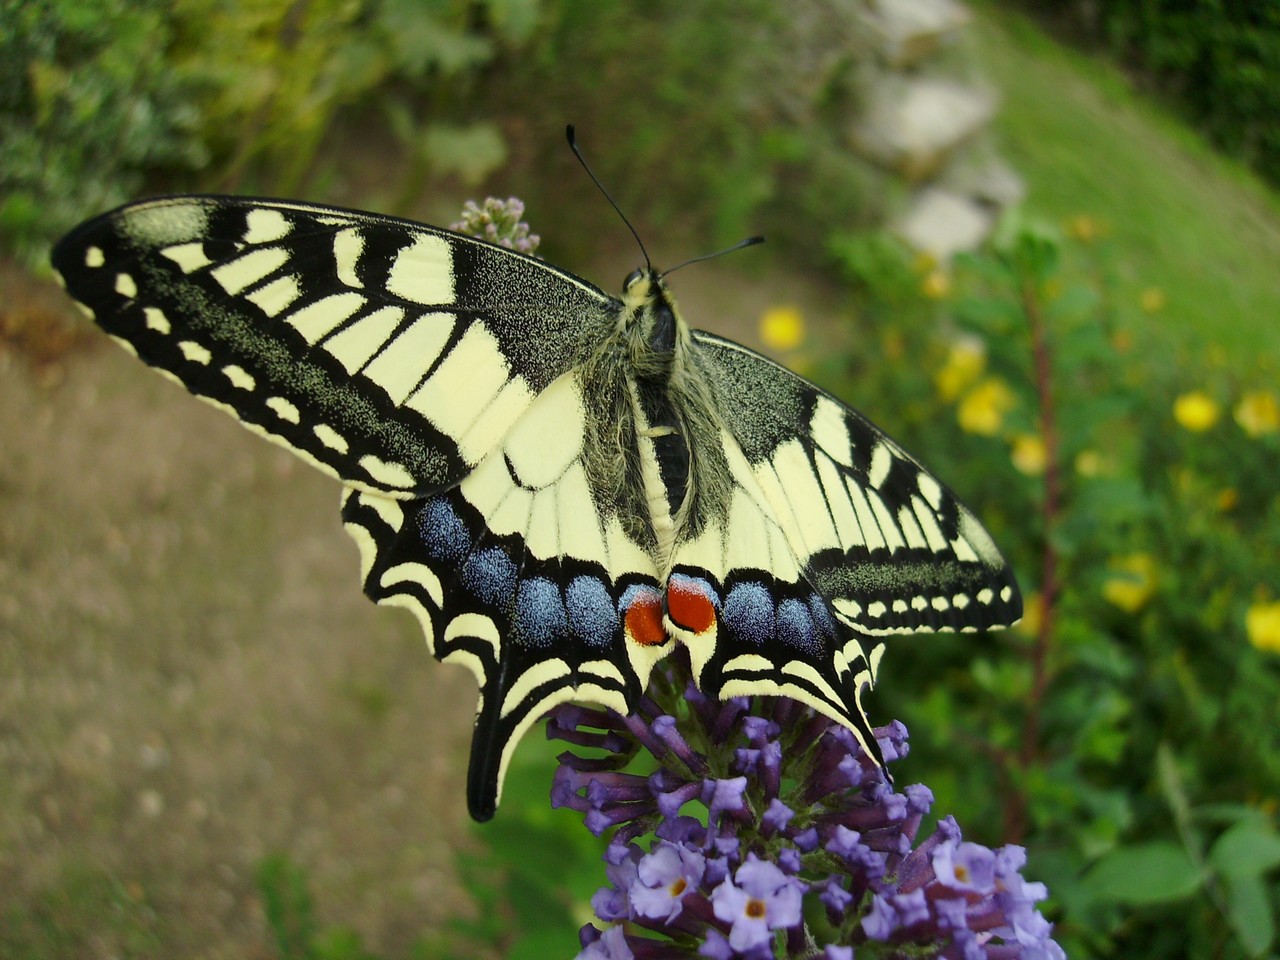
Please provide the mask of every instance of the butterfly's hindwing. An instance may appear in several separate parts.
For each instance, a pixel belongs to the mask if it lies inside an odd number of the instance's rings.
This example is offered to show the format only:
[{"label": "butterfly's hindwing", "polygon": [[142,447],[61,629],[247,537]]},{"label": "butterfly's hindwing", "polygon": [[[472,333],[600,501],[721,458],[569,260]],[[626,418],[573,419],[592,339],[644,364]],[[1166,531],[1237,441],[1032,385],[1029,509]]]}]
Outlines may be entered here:
[{"label": "butterfly's hindwing", "polygon": [[528,257],[457,234],[395,219],[321,207],[237,198],[181,197],[135,204],[91,221],[69,234],[54,251],[53,262],[71,293],[106,330],[147,362],[181,381],[188,389],[354,486],[397,496],[419,495],[455,484],[492,448],[546,386],[577,363],[616,316],[616,304],[589,284]]},{"label": "butterfly's hindwing", "polygon": [[544,391],[504,439],[459,486],[426,499],[402,501],[352,489],[344,500],[343,519],[361,548],[365,592],[377,602],[407,607],[418,617],[436,658],[467,666],[477,677],[480,693],[467,794],[473,816],[486,820],[495,809],[507,763],[521,734],[549,708],[565,700],[582,698],[628,714],[644,689],[654,663],[671,649],[662,621],[662,598],[652,558],[625,533],[615,511],[592,495],[584,462],[590,441],[582,393],[573,374],[567,374]]},{"label": "butterfly's hindwing", "polygon": [[696,332],[697,356],[718,397],[726,399],[717,409],[745,457],[756,484],[771,507],[806,574],[843,622],[866,636],[946,630],[971,631],[1009,626],[1021,617],[1021,601],[1012,573],[986,531],[950,490],[864,417],[779,365],[742,346],[702,332]]}]

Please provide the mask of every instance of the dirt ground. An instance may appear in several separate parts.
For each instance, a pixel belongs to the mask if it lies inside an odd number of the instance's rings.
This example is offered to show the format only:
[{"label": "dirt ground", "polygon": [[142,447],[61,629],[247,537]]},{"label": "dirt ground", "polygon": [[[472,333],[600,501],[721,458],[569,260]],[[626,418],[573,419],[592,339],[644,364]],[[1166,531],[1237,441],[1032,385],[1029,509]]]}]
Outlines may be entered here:
[{"label": "dirt ground", "polygon": [[[356,550],[337,520],[339,485],[153,374],[79,319],[67,327],[68,305],[58,289],[11,269],[0,271],[0,307],[33,323],[39,335],[0,344],[0,954],[15,957],[274,957],[254,875],[263,856],[283,852],[305,869],[314,895],[318,924],[354,927],[375,952],[401,956],[414,938],[470,906],[455,877],[455,853],[473,843],[462,797],[476,685],[467,672],[432,661],[409,614],[375,608],[359,592]],[[813,320],[831,300],[777,270],[746,279],[717,264],[682,273],[678,292],[691,323],[745,338],[761,309],[775,302],[799,302]]]},{"label": "dirt ground", "polygon": [[[35,368],[17,351],[0,352],[0,928],[0,954],[36,957],[251,957],[272,955],[253,874],[264,855],[284,852],[307,870],[321,923],[354,926],[371,948],[392,950],[466,906],[453,878],[454,851],[467,837],[463,776],[476,688],[469,674],[431,661],[411,617],[371,605],[359,592],[356,551],[337,521],[339,486],[148,371],[85,325],[85,336],[63,357]],[[5,299],[31,294],[9,273]]]}]

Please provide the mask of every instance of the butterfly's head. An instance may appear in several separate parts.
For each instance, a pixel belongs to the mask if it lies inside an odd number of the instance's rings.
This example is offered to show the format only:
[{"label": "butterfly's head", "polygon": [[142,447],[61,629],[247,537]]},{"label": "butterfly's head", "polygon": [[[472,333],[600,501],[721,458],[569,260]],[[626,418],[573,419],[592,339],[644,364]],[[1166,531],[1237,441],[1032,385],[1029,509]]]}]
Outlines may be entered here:
[{"label": "butterfly's head", "polygon": [[623,323],[634,330],[640,343],[645,343],[645,352],[669,357],[676,341],[679,324],[674,303],[661,274],[648,265],[634,270],[623,282]]}]

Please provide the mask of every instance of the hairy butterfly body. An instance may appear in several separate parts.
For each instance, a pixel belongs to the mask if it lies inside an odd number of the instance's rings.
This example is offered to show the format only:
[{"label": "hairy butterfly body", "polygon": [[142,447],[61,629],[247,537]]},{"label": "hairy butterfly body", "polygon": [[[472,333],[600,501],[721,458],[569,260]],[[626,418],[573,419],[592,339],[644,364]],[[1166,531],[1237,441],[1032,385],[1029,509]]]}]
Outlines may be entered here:
[{"label": "hairy butterfly body", "polygon": [[982,526],[941,483],[861,415],[775,363],[733,342],[687,327],[659,274],[647,267],[629,276],[620,300],[540,260],[449,231],[388,217],[292,202],[194,195],[134,203],[83,224],[57,244],[52,261],[71,294],[105,330],[143,360],[343,482],[342,519],[360,547],[364,590],[375,602],[406,607],[418,618],[435,657],[471,668],[481,688],[468,782],[468,807],[478,820],[493,815],[508,760],[521,734],[553,704],[576,698],[628,713],[644,691],[653,666],[681,643],[687,648],[696,681],[710,697],[785,694],[849,726],[874,758],[880,754],[859,698],[874,680],[884,636],[897,633],[998,628],[1016,622],[1022,606],[1010,571]]}]

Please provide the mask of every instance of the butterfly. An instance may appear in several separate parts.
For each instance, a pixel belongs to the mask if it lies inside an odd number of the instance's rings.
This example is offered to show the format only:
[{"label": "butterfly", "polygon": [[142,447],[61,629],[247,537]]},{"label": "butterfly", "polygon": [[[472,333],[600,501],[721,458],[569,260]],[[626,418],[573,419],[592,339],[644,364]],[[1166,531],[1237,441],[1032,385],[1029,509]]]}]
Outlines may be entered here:
[{"label": "butterfly", "polygon": [[364,592],[374,601],[412,611],[435,658],[471,669],[480,688],[467,784],[468,810],[479,821],[494,815],[508,762],[521,735],[553,705],[572,699],[630,713],[656,664],[682,644],[699,688],[713,698],[760,695],[792,697],[847,726],[877,763],[883,760],[860,699],[876,677],[885,636],[926,631],[994,629],[1017,622],[1022,605],[1012,573],[984,528],[944,485],[862,415],[763,355],[684,323],[663,276],[647,264],[626,278],[620,298],[539,259],[469,236],[392,217],[296,202],[223,196],[176,196],[129,204],[78,226],[56,245],[51,261],[70,294],[106,332],[149,365],[343,483],[342,520],[359,547]]}]

